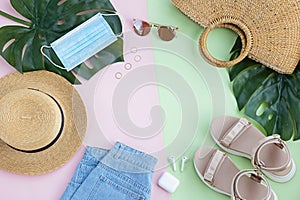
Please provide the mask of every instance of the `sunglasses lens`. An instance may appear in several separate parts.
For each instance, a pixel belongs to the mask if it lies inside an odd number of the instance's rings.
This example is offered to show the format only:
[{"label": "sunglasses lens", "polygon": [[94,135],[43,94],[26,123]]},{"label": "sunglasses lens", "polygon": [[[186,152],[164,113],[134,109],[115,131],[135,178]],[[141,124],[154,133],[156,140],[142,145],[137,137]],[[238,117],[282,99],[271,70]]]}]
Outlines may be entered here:
[{"label": "sunglasses lens", "polygon": [[151,29],[151,25],[148,23],[144,21],[139,20],[135,20],[133,26],[134,30],[138,35],[143,36],[147,35],[150,31]]},{"label": "sunglasses lens", "polygon": [[165,41],[169,41],[173,39],[174,38],[176,33],[175,34],[175,30],[167,26],[160,26],[159,30],[158,28],[158,33],[160,38]]}]

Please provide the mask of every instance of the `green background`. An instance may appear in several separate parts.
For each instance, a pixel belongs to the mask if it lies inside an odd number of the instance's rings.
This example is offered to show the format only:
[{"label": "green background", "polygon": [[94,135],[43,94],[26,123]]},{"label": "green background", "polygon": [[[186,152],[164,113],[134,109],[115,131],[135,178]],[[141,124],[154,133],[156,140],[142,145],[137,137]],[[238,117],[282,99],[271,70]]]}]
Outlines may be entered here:
[{"label": "green background", "polygon": [[[169,66],[175,71],[183,76],[195,93],[199,108],[199,117],[200,121],[196,136],[189,147],[182,155],[188,156],[190,160],[186,165],[183,174],[178,170],[174,173],[171,167],[167,170],[180,180],[180,184],[176,192],[171,195],[171,200],[194,199],[231,199],[228,197],[218,193],[207,187],[198,177],[194,169],[192,159],[197,148],[202,145],[214,145],[209,135],[209,128],[211,120],[214,116],[212,109],[214,106],[211,102],[210,86],[206,85],[205,77],[200,77],[188,63],[176,59],[173,54],[167,53],[161,53],[161,51],[153,51],[155,63],[161,64]],[[170,0],[148,0],[147,2],[149,17],[150,21],[162,24],[179,26],[180,30],[176,37],[189,37],[195,41],[195,48],[197,48],[197,42],[201,33],[203,28],[188,18],[175,7],[173,5]],[[174,134],[178,129],[180,125],[180,117],[181,113],[180,106],[174,97],[169,91],[162,87],[158,87],[159,98],[160,104],[166,112],[166,121],[163,130],[166,145],[170,144],[174,138]],[[220,59],[228,59],[229,52],[236,39],[236,34],[228,30],[219,29],[211,32],[207,42],[209,49],[214,56]],[[217,69],[215,78],[223,82],[225,96],[223,97],[225,101],[219,102],[224,105],[225,109],[223,114],[228,115],[240,116],[231,88],[231,86],[226,69]],[[291,181],[284,183],[278,183],[270,181],[271,187],[276,193],[279,199],[299,200],[300,194],[300,190],[298,189],[300,182],[300,177],[297,172],[295,176]],[[237,166],[241,169],[253,168],[249,160],[238,156],[229,155]],[[289,141],[288,145],[290,149],[294,160],[298,167],[300,163],[300,159],[297,153],[300,149],[300,141],[294,142]],[[202,61],[201,66],[204,70],[213,67]],[[160,42],[157,35],[153,34],[152,39],[153,44]],[[157,80],[164,79],[157,72]],[[177,162],[177,168],[180,168],[180,159]],[[166,152],[167,156],[173,152]],[[176,42],[176,38],[172,42]]]}]

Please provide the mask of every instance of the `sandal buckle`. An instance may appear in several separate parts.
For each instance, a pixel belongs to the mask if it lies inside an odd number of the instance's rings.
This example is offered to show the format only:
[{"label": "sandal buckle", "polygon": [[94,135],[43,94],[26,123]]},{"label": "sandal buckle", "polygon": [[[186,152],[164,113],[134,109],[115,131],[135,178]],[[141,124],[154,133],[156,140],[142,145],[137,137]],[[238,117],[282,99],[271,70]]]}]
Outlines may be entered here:
[{"label": "sandal buckle", "polygon": [[261,183],[262,179],[263,181],[262,174],[260,171],[256,170],[256,173],[258,174],[251,174],[250,177],[253,181],[260,183]]},{"label": "sandal buckle", "polygon": [[246,127],[248,127],[252,125],[251,122],[250,122],[246,119],[244,118],[242,118],[238,121]]},{"label": "sandal buckle", "polygon": [[233,200],[246,200],[244,199],[243,199],[235,195],[234,194]]},{"label": "sandal buckle", "polygon": [[284,147],[284,142],[281,138],[279,134],[275,134],[273,135],[274,139],[278,139],[276,140],[279,142],[274,144],[279,147],[281,149],[285,148]]},{"label": "sandal buckle", "polygon": [[213,186],[213,180],[204,179],[209,185]]},{"label": "sandal buckle", "polygon": [[254,163],[253,163],[256,168],[261,169],[261,167],[265,167],[266,166],[264,162],[263,161],[259,161],[255,160]]}]

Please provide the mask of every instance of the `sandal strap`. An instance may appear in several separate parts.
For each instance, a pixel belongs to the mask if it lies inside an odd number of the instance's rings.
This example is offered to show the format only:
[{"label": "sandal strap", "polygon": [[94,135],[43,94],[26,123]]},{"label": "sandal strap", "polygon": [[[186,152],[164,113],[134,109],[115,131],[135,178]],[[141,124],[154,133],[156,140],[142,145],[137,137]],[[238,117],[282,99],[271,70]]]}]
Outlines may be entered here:
[{"label": "sandal strap", "polygon": [[[275,135],[269,136],[259,141],[258,146],[254,147],[252,151],[252,155],[253,155],[251,159],[252,165],[258,168],[259,169],[269,171],[281,171],[287,168],[291,163],[291,157],[289,149],[285,142],[279,137],[281,136],[277,134],[273,134]],[[261,160],[260,155],[263,148],[270,144],[274,144],[278,146],[278,148],[279,148],[286,152],[287,156],[287,160],[286,161],[282,166],[274,167],[267,167],[265,163]]]},{"label": "sandal strap", "polygon": [[228,147],[245,131],[250,127],[253,125],[247,120],[248,119],[242,118],[234,125],[225,133],[223,137],[220,141],[220,142],[223,146]]},{"label": "sandal strap", "polygon": [[220,167],[223,162],[224,162],[226,155],[225,153],[219,150],[215,150],[215,151],[212,156],[209,162],[209,163],[206,168],[204,175],[204,180],[208,182],[209,184],[213,185],[214,181],[215,174],[216,174]]},{"label": "sandal strap", "polygon": [[250,178],[254,181],[260,183],[263,181],[267,187],[267,193],[265,197],[261,200],[269,200],[271,197],[271,189],[269,184],[265,177],[262,175],[260,171],[256,170],[243,170],[236,174],[233,180],[231,188],[232,198],[232,200],[246,200],[246,199],[242,197],[240,193],[238,188],[239,184],[239,182],[242,176],[250,174]]}]

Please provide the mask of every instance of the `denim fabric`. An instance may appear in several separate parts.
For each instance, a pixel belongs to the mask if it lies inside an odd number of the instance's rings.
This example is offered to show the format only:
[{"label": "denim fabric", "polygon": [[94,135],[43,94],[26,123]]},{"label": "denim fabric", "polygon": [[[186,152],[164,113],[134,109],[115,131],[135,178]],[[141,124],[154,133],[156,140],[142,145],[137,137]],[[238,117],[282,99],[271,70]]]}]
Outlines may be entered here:
[{"label": "denim fabric", "polygon": [[77,167],[76,171],[62,197],[61,200],[142,200],[150,200],[153,170],[157,161],[154,157],[117,142],[111,150],[107,150],[91,147],[87,147],[83,158]]}]

